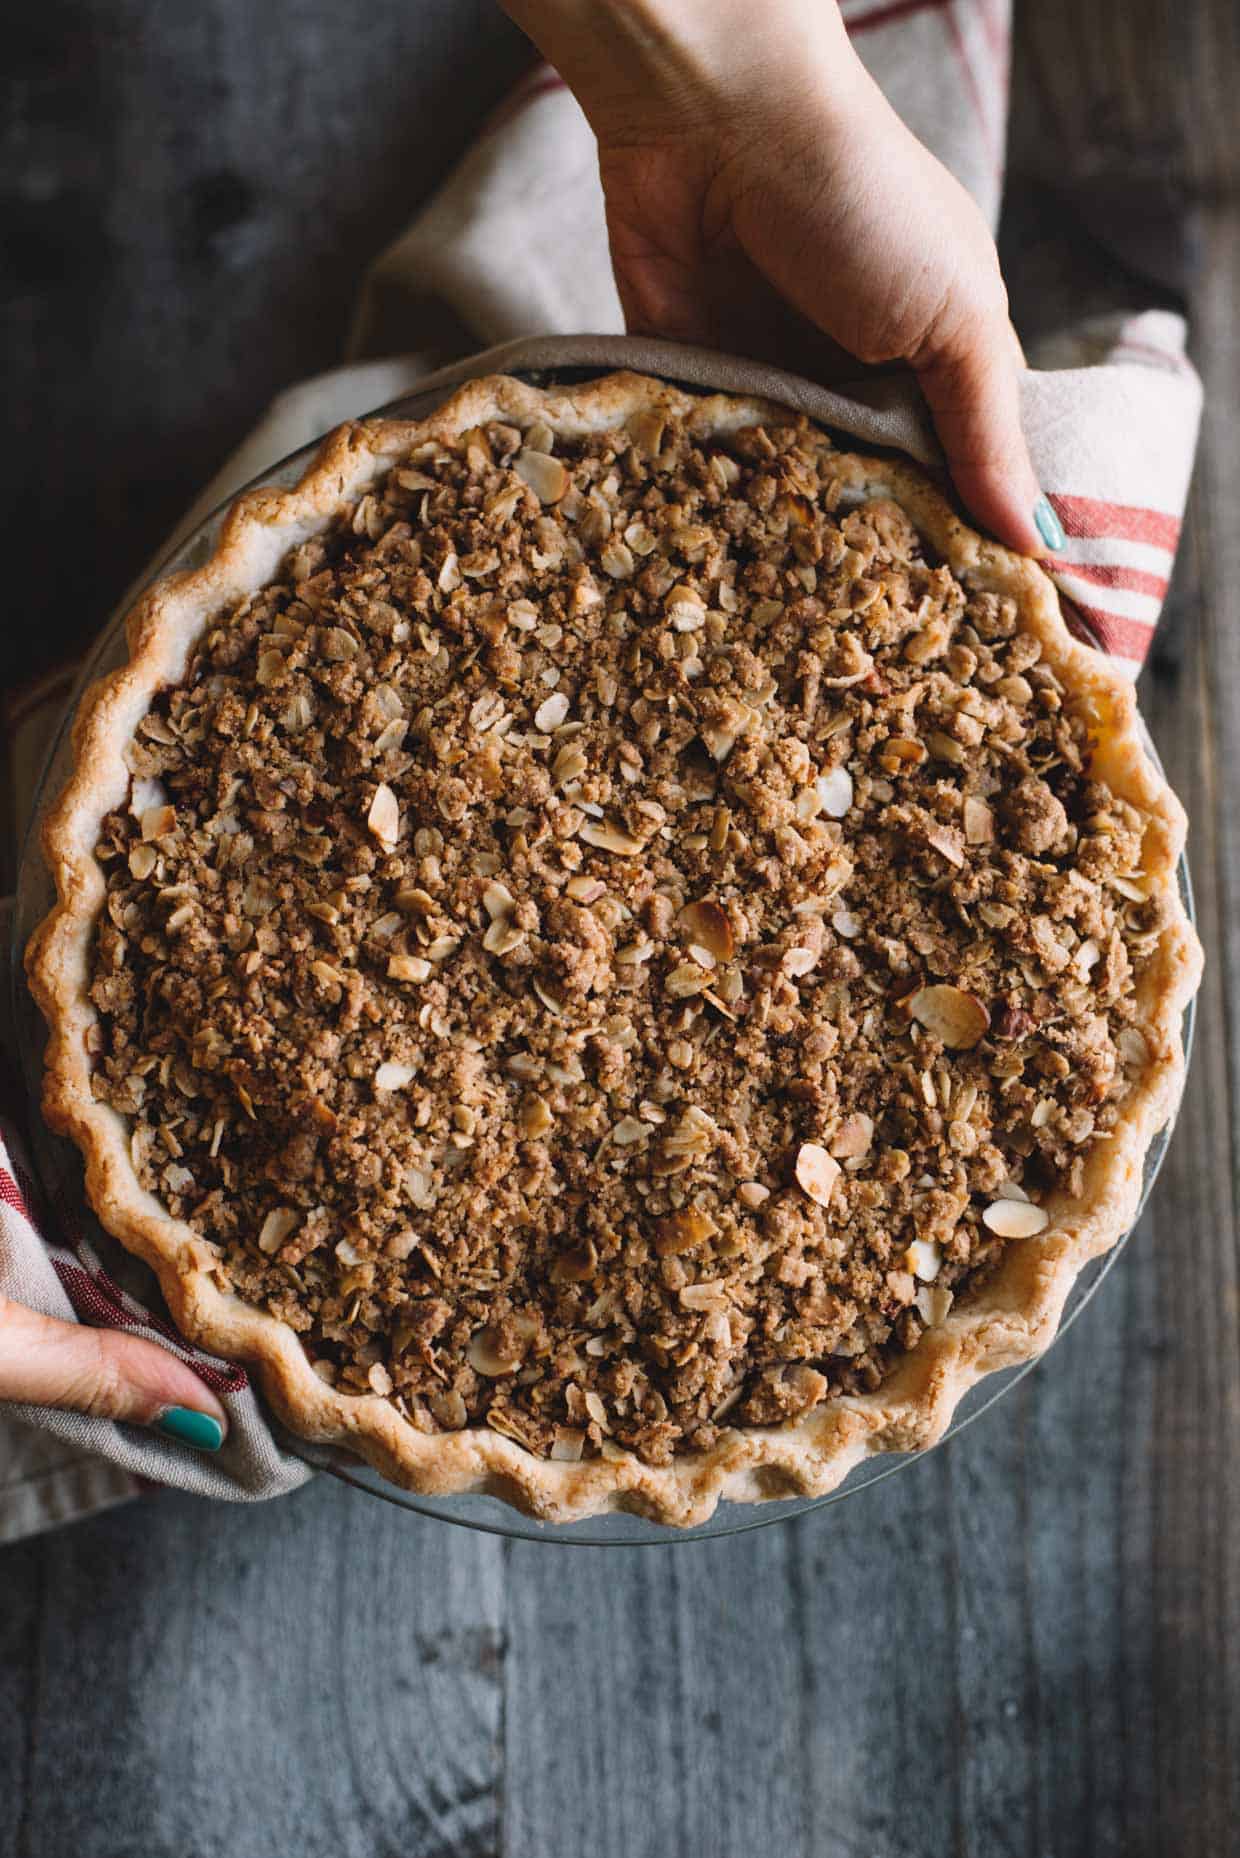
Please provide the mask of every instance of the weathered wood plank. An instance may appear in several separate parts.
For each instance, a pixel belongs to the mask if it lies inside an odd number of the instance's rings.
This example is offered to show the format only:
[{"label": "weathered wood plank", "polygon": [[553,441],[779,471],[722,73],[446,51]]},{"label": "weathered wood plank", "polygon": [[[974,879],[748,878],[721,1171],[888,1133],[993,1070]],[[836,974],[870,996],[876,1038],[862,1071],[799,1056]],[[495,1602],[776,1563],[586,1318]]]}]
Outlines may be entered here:
[{"label": "weathered wood plank", "polygon": [[405,1858],[497,1858],[502,1791],[502,1683],[504,1606],[499,1542],[425,1522],[323,1480],[284,1502],[254,1510],[163,1495],[55,1536],[7,1551],[0,1567],[4,1595],[17,1599],[16,1618],[2,1629],[20,1655],[0,1663],[0,1720],[23,1812],[0,1814],[0,1854],[13,1858],[65,1852],[188,1858],[266,1858],[275,1849],[295,1849],[311,1858],[366,1858],[397,1851]]},{"label": "weathered wood plank", "polygon": [[1201,0],[1187,8],[1173,0],[1117,0],[1116,4],[1077,5],[1070,0],[1018,0],[1015,9],[1014,80],[1027,108],[1015,114],[1013,157],[1018,168],[1058,182],[1069,194],[1076,183],[1112,176],[1130,185],[1171,183],[1209,194],[1240,184],[1240,139],[1236,136],[1233,75],[1240,64],[1240,11],[1228,0]]},{"label": "weathered wood plank", "polygon": [[[886,1853],[902,1849],[899,1768],[918,1790],[918,1826],[935,1828],[926,1849],[948,1850],[953,1808],[947,1774],[953,1728],[937,1697],[932,1657],[919,1667],[909,1653],[937,1625],[946,1651],[946,1617],[929,1614],[910,1572],[927,1490],[910,1477],[799,1523],[719,1542],[667,1549],[560,1556],[519,1545],[510,1560],[505,1851],[567,1858],[589,1848],[604,1858],[653,1858],[672,1849],[693,1853]],[[881,1596],[882,1624],[876,1633],[869,1608]],[[930,1586],[946,1560],[931,1550]]]},{"label": "weathered wood plank", "polygon": [[168,7],[132,0],[58,0],[52,5],[5,9],[5,107],[0,110],[0,245],[4,246],[0,391],[9,438],[0,467],[0,520],[7,558],[23,565],[0,642],[0,675],[7,682],[79,649],[277,390],[339,361],[361,275],[457,159],[530,55],[494,0],[376,0],[364,10],[306,0],[265,7],[223,0]]},{"label": "weathered wood plank", "polygon": [[1240,1800],[1240,1489],[1234,1470],[1240,1445],[1240,1307],[1236,1161],[1240,1114],[1235,1093],[1240,1040],[1233,1009],[1240,972],[1240,685],[1240,538],[1235,519],[1235,490],[1240,463],[1240,344],[1234,309],[1240,282],[1240,211],[1233,205],[1204,214],[1202,282],[1194,305],[1197,355],[1208,385],[1201,451],[1186,536],[1184,572],[1196,596],[1182,616],[1183,667],[1176,687],[1151,689],[1150,713],[1193,824],[1193,860],[1201,931],[1209,962],[1199,1008],[1197,1056],[1160,1200],[1157,1322],[1167,1344],[1158,1361],[1154,1437],[1154,1536],[1151,1545],[1159,1823],[1183,1854],[1205,1854],[1233,1843]]},{"label": "weathered wood plank", "polygon": [[[1007,1574],[1023,1588],[1029,1646],[1028,1689],[1019,1702],[1019,1717],[1029,1736],[1031,1779],[1027,1823],[1031,1850],[1123,1854],[1148,1820],[1151,1778],[1148,1766],[1133,1757],[1129,1733],[1148,1679],[1147,1653],[1139,1649],[1140,1675],[1129,1689],[1128,1591],[1121,1571],[1126,1533],[1137,1510],[1148,1507],[1148,1455],[1141,1441],[1149,1413],[1133,1385],[1132,1358],[1143,1347],[1142,1314],[1153,1273],[1152,1230],[1147,1218],[1085,1313],[1028,1385],[1025,1426],[1024,1517],[1005,1545],[1013,1560]],[[1149,1573],[1144,1548],[1134,1573],[1138,1606],[1149,1606]]]}]

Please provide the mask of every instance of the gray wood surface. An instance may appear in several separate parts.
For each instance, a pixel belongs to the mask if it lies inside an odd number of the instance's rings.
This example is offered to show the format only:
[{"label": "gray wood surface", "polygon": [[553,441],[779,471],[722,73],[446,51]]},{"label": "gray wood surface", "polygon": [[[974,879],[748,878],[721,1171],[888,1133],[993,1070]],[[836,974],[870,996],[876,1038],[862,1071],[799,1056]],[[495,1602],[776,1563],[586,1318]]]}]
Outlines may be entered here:
[{"label": "gray wood surface", "polygon": [[[1180,9],[1167,0],[1038,0],[1026,9],[1019,48],[1008,252],[1025,329],[1134,289],[1120,263],[1077,235],[1046,187],[1134,172],[1182,184],[1190,203],[1194,344],[1209,389],[1201,456],[1172,602],[1143,698],[1158,743],[1194,821],[1193,858],[1208,966],[1188,1101],[1150,1212],[1109,1281],[1047,1363],[950,1447],[854,1500],[792,1524],[713,1544],[608,1552],[509,1544],[416,1519],[324,1481],[260,1510],[211,1507],[169,1493],[0,1555],[0,1858],[257,1858],[288,1849],[312,1858],[911,1858],[1219,1858],[1240,1848],[1240,1313],[1237,1295],[1237,977],[1240,972],[1240,522],[1240,145],[1234,109],[1240,24],[1233,0]],[[345,277],[393,230],[521,60],[519,44],[483,3],[383,4],[358,12],[311,0],[262,9],[216,0],[186,10],[99,2],[23,14],[24,100],[7,121],[9,153],[79,194],[77,226],[106,241],[95,348],[75,356],[74,283],[32,279],[6,316],[10,416],[31,422],[30,381],[52,409],[23,511],[65,472],[72,510],[98,526],[98,557],[63,562],[49,520],[30,568],[66,638],[95,582],[114,588],[272,387],[333,359],[345,320]],[[167,220],[198,225],[198,257],[176,257]],[[76,457],[67,442],[88,405],[93,426]],[[240,175],[245,192],[203,180]]]}]

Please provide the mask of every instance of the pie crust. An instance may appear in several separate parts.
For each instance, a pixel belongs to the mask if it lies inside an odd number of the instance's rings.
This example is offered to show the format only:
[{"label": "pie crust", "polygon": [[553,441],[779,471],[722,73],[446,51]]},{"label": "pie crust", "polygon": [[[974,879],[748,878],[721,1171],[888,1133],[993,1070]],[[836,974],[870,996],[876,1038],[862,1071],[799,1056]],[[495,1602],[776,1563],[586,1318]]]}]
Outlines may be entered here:
[{"label": "pie crust", "polygon": [[1141,745],[1134,694],[1105,658],[1069,635],[1053,585],[1039,567],[967,528],[920,468],[892,459],[840,453],[834,461],[842,502],[889,498],[965,587],[1011,598],[1048,664],[1074,698],[1091,701],[1098,723],[1090,770],[1145,819],[1142,863],[1150,891],[1165,895],[1165,921],[1138,983],[1139,1022],[1150,1057],[1109,1138],[1090,1147],[1080,1194],[1049,1194],[1047,1229],[1007,1244],[996,1268],[903,1355],[875,1391],[842,1394],[783,1424],[724,1428],[711,1448],[650,1465],[626,1450],[573,1462],[549,1461],[489,1427],[431,1434],[415,1429],[385,1396],[342,1393],[317,1376],[293,1328],[220,1286],[217,1251],[140,1184],[131,1159],[127,1118],[92,1095],[89,1040],[98,1016],[90,996],[92,939],[107,887],[95,850],[104,817],[126,803],[131,778],[125,751],[157,692],[182,678],[192,649],[215,614],[270,582],[289,549],[314,537],[413,448],[499,419],[524,430],[539,421],[563,441],[613,429],[645,411],[674,415],[704,438],[791,416],[767,402],[731,396],[695,397],[640,375],[618,374],[580,386],[542,391],[505,376],[473,381],[422,423],[362,420],[332,432],[296,488],[252,490],[232,507],[215,553],[203,567],[153,585],[128,616],[129,663],[86,693],[73,726],[75,773],[45,827],[45,852],[60,900],[30,942],[26,962],[32,989],[49,1025],[43,1108],[50,1126],[75,1141],[85,1157],[88,1199],[109,1231],[152,1267],[182,1332],[206,1350],[252,1364],[275,1411],[298,1436],[357,1452],[390,1480],[423,1494],[488,1492],[545,1521],[569,1521],[609,1510],[631,1510],[666,1524],[692,1526],[709,1518],[717,1503],[823,1495],[870,1453],[921,1450],[940,1439],[963,1395],[985,1375],[1036,1356],[1053,1338],[1070,1285],[1087,1262],[1116,1243],[1135,1218],[1148,1144],[1174,1114],[1182,1083],[1181,1019],[1200,974],[1200,950],[1179,898],[1176,870],[1186,833],[1183,811]]}]

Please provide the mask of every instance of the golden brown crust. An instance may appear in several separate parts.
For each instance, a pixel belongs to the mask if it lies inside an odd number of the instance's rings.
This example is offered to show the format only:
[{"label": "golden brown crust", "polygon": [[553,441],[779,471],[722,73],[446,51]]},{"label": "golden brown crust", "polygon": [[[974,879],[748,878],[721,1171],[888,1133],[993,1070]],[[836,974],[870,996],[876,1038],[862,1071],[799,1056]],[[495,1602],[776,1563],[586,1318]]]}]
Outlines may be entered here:
[{"label": "golden brown crust", "polygon": [[672,1525],[700,1524],[719,1501],[824,1495],[869,1453],[924,1448],[940,1438],[961,1398],[983,1375],[1035,1356],[1054,1335],[1067,1293],[1085,1263],[1117,1242],[1134,1218],[1147,1146],[1175,1111],[1182,1079],[1181,1019],[1200,973],[1200,949],[1179,901],[1175,871],[1186,833],[1183,811],[1142,748],[1133,693],[1104,657],[1070,638],[1052,584],[1039,567],[969,530],[920,470],[897,461],[841,453],[837,470],[846,501],[890,496],[965,585],[1013,597],[1053,670],[1077,695],[1092,698],[1098,717],[1097,775],[1147,816],[1144,871],[1174,903],[1157,950],[1140,978],[1139,1019],[1152,1059],[1109,1142],[1094,1145],[1080,1196],[1050,1196],[1048,1230],[1009,1246],[997,1271],[922,1339],[874,1393],[841,1397],[797,1422],[725,1432],[713,1449],[656,1468],[625,1452],[577,1463],[547,1462],[490,1428],[429,1436],[418,1431],[383,1397],[339,1394],[317,1377],[293,1329],[217,1287],[216,1252],[137,1183],[123,1117],[92,1096],[86,1035],[96,1015],[88,993],[90,939],[106,886],[93,852],[101,820],[127,793],[126,745],[158,689],[179,678],[209,616],[269,580],[289,546],[317,532],[409,447],[500,418],[524,427],[539,419],[564,438],[607,429],[644,407],[666,407],[704,434],[736,429],[781,411],[761,401],[725,395],[696,398],[638,375],[617,374],[580,387],[543,392],[502,376],[470,383],[424,422],[361,421],[331,433],[299,486],[248,493],[232,508],[215,554],[202,568],[151,587],[128,618],[130,662],[86,693],[74,725],[75,774],[45,827],[45,849],[60,900],[30,943],[26,962],[32,989],[50,1027],[43,1106],[50,1126],[75,1140],[85,1156],[87,1195],[109,1231],[154,1268],[177,1323],[199,1346],[252,1363],[275,1410],[294,1431],[312,1441],[347,1445],[395,1482],[429,1495],[486,1490],[547,1521],[566,1521],[612,1509],[631,1509]]}]

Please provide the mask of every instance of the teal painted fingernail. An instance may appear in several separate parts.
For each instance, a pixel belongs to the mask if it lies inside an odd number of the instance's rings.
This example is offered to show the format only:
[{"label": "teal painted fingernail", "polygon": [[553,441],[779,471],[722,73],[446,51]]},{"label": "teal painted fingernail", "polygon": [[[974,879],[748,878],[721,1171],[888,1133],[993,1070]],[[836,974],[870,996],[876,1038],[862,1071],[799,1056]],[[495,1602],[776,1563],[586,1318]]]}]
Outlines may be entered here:
[{"label": "teal painted fingernail", "polygon": [[1043,494],[1033,508],[1034,521],[1041,538],[1050,550],[1058,552],[1065,546],[1065,534],[1059,519],[1048,498]]},{"label": "teal painted fingernail", "polygon": [[173,1407],[166,1410],[155,1423],[155,1429],[169,1437],[200,1450],[212,1452],[219,1450],[224,1440],[224,1429],[215,1418],[195,1410],[182,1407]]}]

